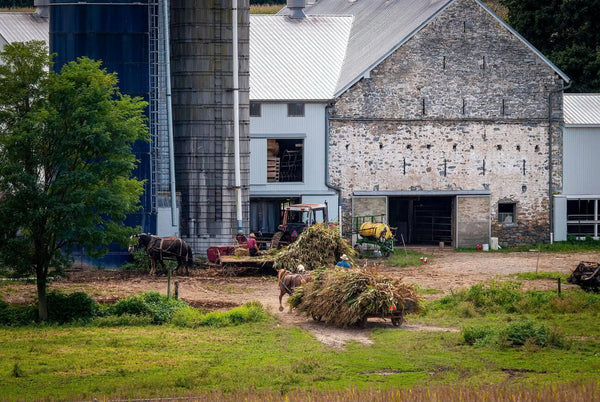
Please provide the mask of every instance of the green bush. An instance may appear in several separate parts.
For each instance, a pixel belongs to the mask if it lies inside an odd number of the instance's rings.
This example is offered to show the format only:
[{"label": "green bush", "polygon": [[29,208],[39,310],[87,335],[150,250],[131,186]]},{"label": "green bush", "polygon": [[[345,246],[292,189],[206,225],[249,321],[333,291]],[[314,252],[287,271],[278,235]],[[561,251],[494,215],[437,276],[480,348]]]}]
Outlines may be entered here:
[{"label": "green bush", "polygon": [[521,283],[512,281],[499,282],[493,281],[486,287],[480,284],[471,287],[467,293],[466,299],[474,303],[475,307],[482,310],[486,310],[494,312],[503,312],[512,313],[516,311],[516,303],[521,300],[522,295],[520,291]]},{"label": "green bush", "polygon": [[523,320],[511,323],[502,331],[501,338],[504,343],[510,346],[520,346],[528,344],[533,344],[544,347],[547,346],[554,346],[561,347],[563,343],[562,338],[557,332],[551,330],[544,324],[537,324],[530,320]]},{"label": "green bush", "polygon": [[0,300],[0,325],[5,326],[17,326],[26,325],[35,322],[37,318],[37,310],[36,306],[28,306],[22,307],[10,305],[9,303]]},{"label": "green bush", "polygon": [[78,320],[86,322],[92,319],[95,315],[98,308],[96,303],[90,296],[83,292],[77,292],[69,294],[65,294],[58,291],[51,291],[47,294],[48,310],[48,321],[63,324]]},{"label": "green bush", "polygon": [[497,333],[496,330],[489,326],[470,326],[462,328],[461,333],[463,339],[467,344],[474,345],[485,345],[495,337]]},{"label": "green bush", "polygon": [[139,249],[131,253],[132,261],[121,265],[121,270],[146,271],[150,271],[150,261],[148,255],[144,249]]},{"label": "green bush", "polygon": [[163,324],[171,321],[174,312],[188,305],[184,302],[179,300],[171,299],[157,292],[148,292],[137,296],[133,296],[123,299],[116,303],[108,309],[108,313],[120,316],[126,314],[134,316],[148,316],[152,318],[152,323],[157,324]]}]

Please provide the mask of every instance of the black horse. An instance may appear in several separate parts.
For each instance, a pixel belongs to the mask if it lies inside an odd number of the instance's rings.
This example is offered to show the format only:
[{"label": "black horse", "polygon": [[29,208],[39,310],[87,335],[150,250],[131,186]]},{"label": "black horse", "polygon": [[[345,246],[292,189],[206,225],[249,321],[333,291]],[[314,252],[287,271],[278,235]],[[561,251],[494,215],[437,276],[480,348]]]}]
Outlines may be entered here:
[{"label": "black horse", "polygon": [[140,248],[145,249],[147,254],[150,259],[151,265],[150,275],[155,275],[156,271],[156,263],[159,262],[165,272],[166,270],[163,259],[177,260],[177,266],[175,271],[179,272],[180,267],[185,267],[186,275],[189,275],[189,269],[193,264],[193,253],[191,248],[181,238],[175,237],[167,237],[163,238],[145,233],[131,236],[132,241],[137,239],[137,244],[130,245],[129,250],[130,254]]}]

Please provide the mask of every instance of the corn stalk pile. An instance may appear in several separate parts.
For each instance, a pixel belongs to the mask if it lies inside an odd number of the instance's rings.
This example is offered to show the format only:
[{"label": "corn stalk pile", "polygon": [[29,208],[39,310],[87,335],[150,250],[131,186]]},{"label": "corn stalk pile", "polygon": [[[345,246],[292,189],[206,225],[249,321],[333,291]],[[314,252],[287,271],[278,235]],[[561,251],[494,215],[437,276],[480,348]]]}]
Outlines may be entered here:
[{"label": "corn stalk pile", "polygon": [[295,273],[298,264],[303,264],[306,270],[313,270],[319,268],[326,268],[335,265],[344,253],[350,258],[357,253],[348,242],[339,235],[337,228],[331,228],[322,224],[318,224],[307,228],[301,233],[296,241],[277,253],[274,257],[274,267],[277,269],[286,269]]},{"label": "corn stalk pile", "polygon": [[313,281],[309,282],[301,287],[297,288],[295,293],[288,299],[288,303],[300,312],[313,317],[318,317],[325,322],[344,327],[360,322],[366,316],[379,316],[384,317],[396,308],[400,312],[404,313],[420,311],[419,299],[413,285],[405,284],[399,279],[395,279],[378,274],[375,269],[360,268],[354,269],[345,269],[335,268],[313,272]]}]

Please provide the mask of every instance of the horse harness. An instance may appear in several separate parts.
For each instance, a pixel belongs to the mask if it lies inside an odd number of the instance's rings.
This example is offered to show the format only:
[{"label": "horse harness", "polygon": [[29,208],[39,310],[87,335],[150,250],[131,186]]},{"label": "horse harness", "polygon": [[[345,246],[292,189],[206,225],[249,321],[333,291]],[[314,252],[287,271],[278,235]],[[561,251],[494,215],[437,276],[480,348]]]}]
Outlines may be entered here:
[{"label": "horse harness", "polygon": [[[279,283],[289,295],[293,295],[293,289],[297,286],[301,285],[303,280],[305,279],[305,274],[295,274],[287,273],[286,271],[286,273],[281,279]],[[291,289],[287,284],[286,286],[285,279],[289,277],[290,281]],[[296,285],[296,279],[300,277],[300,283]]]},{"label": "horse harness", "polygon": [[[160,238],[153,236],[153,242],[149,245],[151,249],[155,248],[156,240],[160,239],[160,242],[158,246],[159,257],[162,261],[163,257],[163,251],[168,255],[178,256],[183,257],[182,253],[183,249],[183,243],[182,239],[175,237]],[[167,249],[163,250],[163,247],[165,243],[165,240],[173,242],[167,245]],[[185,261],[187,262],[190,254],[186,251],[185,257]],[[177,247],[178,244],[180,250],[176,253],[172,246]]]}]

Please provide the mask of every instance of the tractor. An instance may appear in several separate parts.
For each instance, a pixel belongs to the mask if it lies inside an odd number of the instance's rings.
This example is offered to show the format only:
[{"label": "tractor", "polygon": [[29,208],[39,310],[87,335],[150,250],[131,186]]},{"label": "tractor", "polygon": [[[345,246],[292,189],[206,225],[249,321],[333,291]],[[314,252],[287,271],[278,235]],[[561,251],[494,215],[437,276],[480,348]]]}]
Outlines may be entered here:
[{"label": "tractor", "polygon": [[276,249],[294,242],[305,229],[317,223],[321,223],[328,224],[328,210],[327,203],[323,204],[312,204],[304,203],[289,205],[284,207],[284,214],[282,224],[278,226],[277,230],[272,237],[270,247],[272,249]]}]

